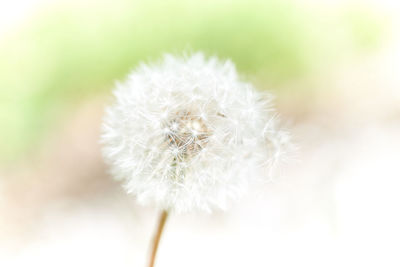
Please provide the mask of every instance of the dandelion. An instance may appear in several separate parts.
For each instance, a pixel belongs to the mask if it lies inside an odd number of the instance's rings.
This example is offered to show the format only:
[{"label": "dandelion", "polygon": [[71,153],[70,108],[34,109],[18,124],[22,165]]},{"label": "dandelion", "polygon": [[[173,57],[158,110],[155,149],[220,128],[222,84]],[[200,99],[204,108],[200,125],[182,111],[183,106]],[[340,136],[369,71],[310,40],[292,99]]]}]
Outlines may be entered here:
[{"label": "dandelion", "polygon": [[213,57],[207,59],[201,52],[192,55],[178,57],[167,54],[161,62],[149,65],[143,64],[130,74],[126,81],[117,85],[114,91],[115,101],[106,111],[102,132],[103,154],[113,176],[117,179],[123,181],[126,191],[136,197],[140,203],[156,205],[163,210],[153,249],[153,264],[159,240],[168,212],[187,212],[195,210],[211,211],[216,208],[225,209],[231,200],[239,198],[246,190],[251,180],[264,179],[275,162],[281,159],[283,148],[288,141],[288,135],[277,127],[277,120],[271,104],[271,96],[256,91],[251,84],[244,82],[239,78],[232,62],[219,60]]}]

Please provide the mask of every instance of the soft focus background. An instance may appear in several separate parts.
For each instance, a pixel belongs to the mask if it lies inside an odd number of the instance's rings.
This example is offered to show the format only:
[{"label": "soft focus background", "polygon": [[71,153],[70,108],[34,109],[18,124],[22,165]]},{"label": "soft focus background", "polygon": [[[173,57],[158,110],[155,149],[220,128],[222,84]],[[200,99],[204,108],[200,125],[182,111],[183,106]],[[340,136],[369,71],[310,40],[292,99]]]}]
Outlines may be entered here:
[{"label": "soft focus background", "polygon": [[209,0],[198,1],[168,0],[159,1],[95,0],[52,1],[48,0],[2,0],[0,4],[0,266],[145,266],[157,213],[155,207],[139,207],[107,174],[100,156],[98,138],[103,107],[108,103],[112,86],[140,62],[158,59],[163,53],[201,50],[221,58],[232,58],[241,73],[261,90],[269,90],[276,95],[277,106],[299,149],[272,180],[249,193],[247,197],[225,212],[173,216],[169,222],[160,247],[158,266],[400,266],[400,3],[395,0],[348,1],[320,0],[249,0],[245,1]]}]

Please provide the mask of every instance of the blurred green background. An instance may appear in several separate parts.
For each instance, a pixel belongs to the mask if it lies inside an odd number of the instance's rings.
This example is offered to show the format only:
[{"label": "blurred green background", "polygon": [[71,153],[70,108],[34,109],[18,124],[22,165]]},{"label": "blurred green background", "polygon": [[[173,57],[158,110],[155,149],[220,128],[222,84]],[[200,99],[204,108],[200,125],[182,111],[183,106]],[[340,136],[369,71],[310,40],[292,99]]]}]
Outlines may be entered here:
[{"label": "blurred green background", "polygon": [[[223,58],[231,58],[242,73],[265,89],[274,88],[275,92],[297,90],[301,87],[286,86],[294,81],[305,79],[340,62],[344,58],[370,52],[379,47],[385,37],[385,21],[371,9],[356,5],[348,5],[339,9],[320,9],[297,1],[283,0],[259,1],[255,0],[239,1],[211,0],[201,1],[167,0],[134,1],[117,0],[113,1],[63,1],[53,2],[40,9],[16,28],[0,36],[0,162],[13,162],[34,151],[50,129],[62,121],[63,115],[82,101],[97,94],[109,94],[115,80],[121,79],[141,61],[150,61],[167,52],[200,51]],[[304,94],[311,93],[305,90]]]}]

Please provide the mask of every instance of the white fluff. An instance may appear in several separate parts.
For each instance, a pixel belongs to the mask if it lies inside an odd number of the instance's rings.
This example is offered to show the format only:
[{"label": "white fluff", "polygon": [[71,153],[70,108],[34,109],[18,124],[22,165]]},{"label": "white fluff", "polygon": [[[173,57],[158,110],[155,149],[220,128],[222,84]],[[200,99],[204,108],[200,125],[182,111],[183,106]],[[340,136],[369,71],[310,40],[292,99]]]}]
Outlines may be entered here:
[{"label": "white fluff", "polygon": [[251,85],[240,80],[232,62],[219,60],[213,57],[207,59],[201,52],[192,55],[179,57],[166,55],[161,62],[149,65],[143,64],[131,73],[126,81],[117,85],[114,91],[115,102],[106,110],[102,130],[103,155],[111,170],[112,175],[117,179],[123,180],[128,193],[136,196],[141,203],[152,203],[162,208],[179,212],[184,212],[197,209],[210,211],[214,208],[225,208],[229,200],[239,198],[246,190],[251,179],[267,178],[270,165],[280,158],[281,148],[288,140],[286,133],[276,129],[276,119],[270,104],[271,96],[258,93]]}]

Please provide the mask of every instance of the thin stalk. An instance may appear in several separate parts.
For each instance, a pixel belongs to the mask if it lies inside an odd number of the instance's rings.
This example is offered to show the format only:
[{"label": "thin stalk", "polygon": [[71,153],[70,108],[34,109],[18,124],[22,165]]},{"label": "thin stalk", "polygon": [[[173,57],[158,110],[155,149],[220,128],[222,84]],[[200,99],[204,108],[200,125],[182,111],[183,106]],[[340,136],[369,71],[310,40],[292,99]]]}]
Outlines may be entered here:
[{"label": "thin stalk", "polygon": [[150,267],[154,267],[156,257],[159,244],[163,231],[166,221],[168,217],[168,212],[164,210],[160,215],[159,217],[157,230],[154,236],[153,242],[152,245],[151,256],[150,261],[148,266]]}]

